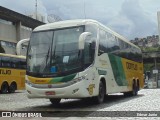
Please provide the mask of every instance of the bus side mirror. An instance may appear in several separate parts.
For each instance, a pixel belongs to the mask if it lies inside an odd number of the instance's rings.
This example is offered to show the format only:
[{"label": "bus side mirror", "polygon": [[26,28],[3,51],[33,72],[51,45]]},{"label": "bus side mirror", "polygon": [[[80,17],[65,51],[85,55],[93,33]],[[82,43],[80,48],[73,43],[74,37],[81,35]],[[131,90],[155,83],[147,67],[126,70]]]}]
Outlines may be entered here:
[{"label": "bus side mirror", "polygon": [[22,44],[25,43],[29,42],[30,39],[28,37],[27,39],[23,39],[18,42],[16,46],[16,51],[17,55],[21,55]]},{"label": "bus side mirror", "polygon": [[83,32],[79,37],[79,50],[83,50],[84,48],[86,38],[92,34],[89,32]]}]

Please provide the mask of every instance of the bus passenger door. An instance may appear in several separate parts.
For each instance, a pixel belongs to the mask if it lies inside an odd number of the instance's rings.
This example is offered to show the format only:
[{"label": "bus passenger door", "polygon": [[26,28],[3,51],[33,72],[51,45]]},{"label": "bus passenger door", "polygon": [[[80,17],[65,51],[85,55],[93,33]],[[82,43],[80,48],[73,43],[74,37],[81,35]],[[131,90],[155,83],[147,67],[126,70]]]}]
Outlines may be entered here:
[{"label": "bus passenger door", "polygon": [[88,36],[85,41],[84,52],[84,65],[87,70],[88,68],[87,72],[87,76],[88,82],[87,81],[88,86],[87,84],[87,89],[90,95],[94,95],[95,94],[95,90],[96,78],[97,80],[96,75],[96,69],[94,65],[95,59],[95,52],[96,48],[95,50],[96,46],[96,39],[91,35],[92,36]]}]

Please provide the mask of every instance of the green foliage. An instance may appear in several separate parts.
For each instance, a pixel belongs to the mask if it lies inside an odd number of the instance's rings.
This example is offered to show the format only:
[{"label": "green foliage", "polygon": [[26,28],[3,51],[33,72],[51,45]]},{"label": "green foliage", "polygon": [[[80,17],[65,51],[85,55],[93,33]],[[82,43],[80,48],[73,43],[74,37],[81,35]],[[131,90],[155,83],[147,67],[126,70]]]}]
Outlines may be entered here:
[{"label": "green foliage", "polygon": [[[151,64],[144,64],[144,72],[153,70],[154,66],[155,67],[154,63],[149,63]],[[160,63],[157,63],[157,67],[160,68]]]},{"label": "green foliage", "polygon": [[146,48],[141,47],[142,51],[146,52],[150,52],[159,51],[160,50],[160,46],[156,47],[144,47]]},{"label": "green foliage", "polygon": [[155,65],[152,63],[150,64],[144,64],[144,72],[152,70],[150,69]]}]

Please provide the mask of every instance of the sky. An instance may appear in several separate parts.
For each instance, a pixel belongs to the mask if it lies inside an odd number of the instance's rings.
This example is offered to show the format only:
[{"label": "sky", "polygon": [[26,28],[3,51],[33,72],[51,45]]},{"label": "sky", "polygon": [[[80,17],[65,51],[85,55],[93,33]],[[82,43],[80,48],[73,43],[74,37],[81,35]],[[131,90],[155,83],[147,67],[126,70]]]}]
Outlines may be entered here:
[{"label": "sky", "polygon": [[[146,37],[152,35],[158,35],[157,10],[158,11],[160,11],[160,0],[37,0],[37,2],[38,8],[37,6],[38,13],[42,14],[46,17],[46,21],[48,16],[52,14],[59,16],[62,20],[75,19],[93,19],[98,21],[118,33],[130,40],[135,38],[137,37],[141,38]],[[26,15],[35,12],[35,6],[36,0],[0,0],[0,5],[7,8]]]}]

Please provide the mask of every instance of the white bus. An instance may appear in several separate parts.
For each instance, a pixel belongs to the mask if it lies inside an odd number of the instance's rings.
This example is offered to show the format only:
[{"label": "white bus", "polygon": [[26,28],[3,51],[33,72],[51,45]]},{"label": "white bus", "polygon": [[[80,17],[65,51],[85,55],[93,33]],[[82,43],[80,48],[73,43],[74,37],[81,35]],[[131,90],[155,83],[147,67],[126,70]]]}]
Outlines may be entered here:
[{"label": "white bus", "polygon": [[29,42],[27,57],[26,84],[27,94],[29,98],[46,98],[50,99],[51,103],[55,105],[59,103],[61,99],[72,98],[92,98],[98,103],[103,103],[105,95],[120,92],[126,95],[137,95],[138,90],[143,89],[144,82],[143,75],[143,71],[142,54],[140,48],[131,43],[123,37],[96,21],[94,20],[85,20],[70,20],[57,22],[40,26],[34,29]]}]

